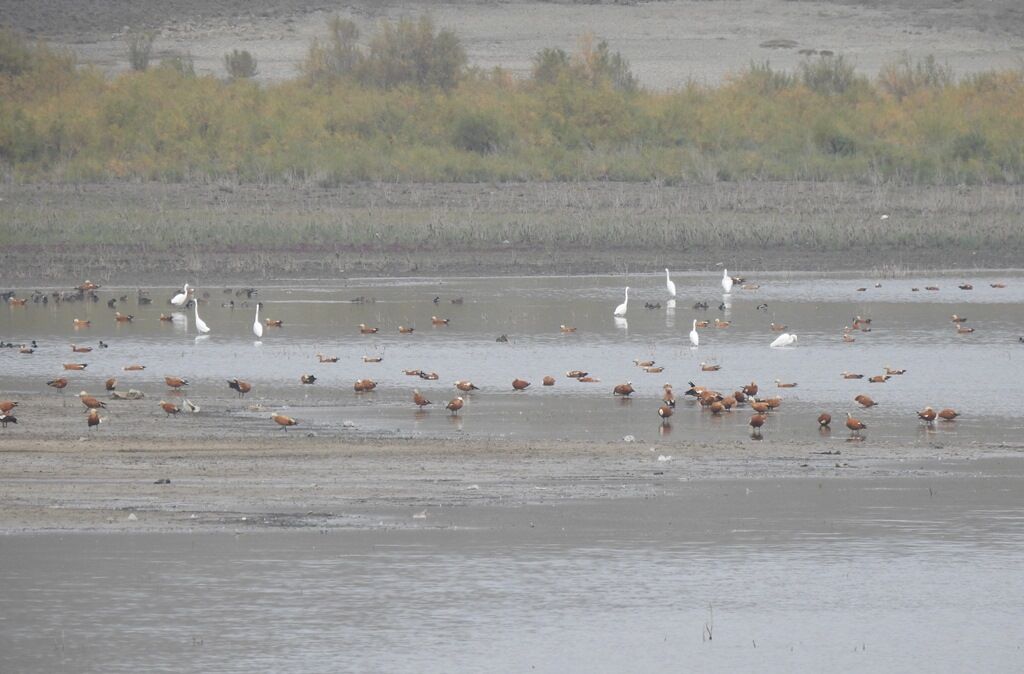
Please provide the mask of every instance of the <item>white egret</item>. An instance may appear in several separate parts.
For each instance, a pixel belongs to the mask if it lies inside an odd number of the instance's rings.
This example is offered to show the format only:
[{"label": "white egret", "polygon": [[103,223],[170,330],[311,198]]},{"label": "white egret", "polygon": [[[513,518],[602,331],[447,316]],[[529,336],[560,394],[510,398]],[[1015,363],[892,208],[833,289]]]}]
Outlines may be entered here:
[{"label": "white egret", "polygon": [[697,326],[697,321],[698,320],[694,319],[692,329],[689,334],[689,338],[691,343],[693,347],[699,347],[699,335],[696,328]]},{"label": "white egret", "polygon": [[256,306],[256,310],[255,319],[252,328],[254,334],[258,339],[263,337],[263,326],[260,321],[259,314],[261,303],[257,301]]},{"label": "white egret", "polygon": [[617,306],[613,313],[614,317],[623,317],[626,315],[628,306],[628,297],[629,287],[625,287],[625,301],[621,304]]},{"label": "white egret", "polygon": [[727,269],[723,269],[722,285],[723,289],[726,294],[731,293],[733,285],[733,280],[729,275]]},{"label": "white egret", "polygon": [[669,294],[671,298],[676,298],[676,286],[674,282],[670,278],[669,271],[666,267],[665,271],[666,275],[666,287]]},{"label": "white egret", "polygon": [[783,333],[770,343],[770,347],[782,347],[794,345],[797,341],[797,334]]},{"label": "white egret", "polygon": [[204,321],[199,317],[198,312],[198,301],[194,301],[195,320],[195,324],[198,331],[202,334],[206,334],[210,332],[210,329]]},{"label": "white egret", "polygon": [[177,307],[184,307],[188,299],[189,288],[189,284],[185,283],[182,291],[173,296],[171,300],[171,304]]}]

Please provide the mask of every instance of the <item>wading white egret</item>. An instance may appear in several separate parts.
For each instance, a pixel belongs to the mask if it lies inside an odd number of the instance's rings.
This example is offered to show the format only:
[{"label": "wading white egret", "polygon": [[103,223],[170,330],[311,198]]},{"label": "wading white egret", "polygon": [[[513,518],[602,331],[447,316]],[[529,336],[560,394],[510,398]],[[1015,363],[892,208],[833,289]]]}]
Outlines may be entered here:
[{"label": "wading white egret", "polygon": [[689,338],[691,343],[693,347],[699,347],[699,335],[696,328],[697,326],[697,321],[695,318],[693,321],[693,326],[689,334]]},{"label": "wading white egret", "polygon": [[210,329],[204,321],[199,317],[198,312],[198,300],[194,301],[195,323],[198,332],[202,334],[206,334],[210,332]]},{"label": "wading white egret", "polygon": [[253,324],[252,328],[254,335],[258,338],[262,338],[263,334],[263,326],[260,321],[259,314],[261,303],[257,301],[256,305],[256,309],[255,320]]},{"label": "wading white egret", "polygon": [[783,333],[770,343],[770,347],[782,347],[794,345],[797,341],[797,334]]},{"label": "wading white egret", "polygon": [[186,303],[188,299],[189,285],[188,283],[185,283],[182,291],[173,296],[171,300],[171,304],[177,307],[183,307]]},{"label": "wading white egret", "polygon": [[723,275],[721,284],[725,293],[731,293],[733,285],[733,280],[729,275],[727,269],[723,269]]},{"label": "wading white egret", "polygon": [[674,282],[670,278],[669,271],[666,267],[665,271],[666,275],[666,287],[670,297],[675,298],[676,296],[676,286]]},{"label": "wading white egret", "polygon": [[613,313],[614,317],[623,317],[626,315],[628,307],[628,297],[629,287],[625,287],[625,301],[621,304],[617,306]]}]

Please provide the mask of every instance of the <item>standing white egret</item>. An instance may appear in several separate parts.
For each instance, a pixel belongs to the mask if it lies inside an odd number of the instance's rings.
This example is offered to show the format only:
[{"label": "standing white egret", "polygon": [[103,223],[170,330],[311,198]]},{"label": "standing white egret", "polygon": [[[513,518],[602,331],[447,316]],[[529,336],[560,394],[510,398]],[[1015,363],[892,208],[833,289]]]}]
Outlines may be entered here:
[{"label": "standing white egret", "polygon": [[260,323],[259,313],[261,302],[256,302],[256,310],[255,319],[252,328],[254,334],[258,339],[263,337],[263,326],[261,322]]},{"label": "standing white egret", "polygon": [[670,278],[669,271],[666,267],[665,271],[666,275],[666,287],[669,294],[671,298],[676,298],[676,286]]},{"label": "standing white egret", "polygon": [[199,333],[206,334],[210,332],[210,329],[204,321],[199,317],[198,312],[198,300],[194,301],[195,320],[195,324],[197,329]]},{"label": "standing white egret", "polygon": [[697,320],[695,318],[693,321],[693,326],[689,334],[689,338],[691,343],[693,347],[699,347],[699,335],[696,328],[697,324]]},{"label": "standing white egret", "polygon": [[188,283],[185,283],[182,291],[173,296],[171,300],[171,304],[177,307],[184,307],[188,299],[189,285]]},{"label": "standing white egret", "polygon": [[797,341],[797,334],[783,333],[770,343],[770,347],[782,347],[794,345]]},{"label": "standing white egret", "polygon": [[617,306],[613,313],[614,317],[623,317],[626,315],[628,306],[628,297],[629,287],[625,287],[625,301],[621,304]]},{"label": "standing white egret", "polygon": [[721,284],[725,293],[731,293],[733,285],[733,280],[729,275],[727,269],[723,269],[723,275]]}]

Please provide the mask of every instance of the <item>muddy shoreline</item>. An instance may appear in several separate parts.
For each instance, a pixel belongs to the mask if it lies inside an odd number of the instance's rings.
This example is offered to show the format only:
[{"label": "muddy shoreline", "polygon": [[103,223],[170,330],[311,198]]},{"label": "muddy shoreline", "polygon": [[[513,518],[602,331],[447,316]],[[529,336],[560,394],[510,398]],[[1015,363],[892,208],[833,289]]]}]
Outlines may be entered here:
[{"label": "muddy shoreline", "polygon": [[815,443],[680,443],[656,450],[643,443],[515,442],[504,440],[450,442],[442,439],[326,438],[278,433],[234,440],[84,436],[76,441],[21,437],[9,432],[0,437],[0,482],[6,506],[0,511],[0,532],[95,531],[218,531],[244,529],[401,529],[411,527],[487,527],[497,516],[509,526],[534,507],[670,497],[699,483],[718,480],[756,481],[801,478],[819,479],[919,480],[925,489],[931,480],[965,473],[1019,479],[1024,471],[1024,458],[1019,447],[949,447],[942,449],[857,443],[844,447],[840,455],[823,453]]},{"label": "muddy shoreline", "polygon": [[1024,205],[1024,190],[1018,186],[959,187],[910,187],[820,183],[730,183],[670,185],[619,183],[428,184],[286,185],[122,183],[82,185],[45,183],[0,185],[0,285],[77,285],[84,277],[108,285],[180,284],[182,274],[202,278],[206,284],[298,279],[422,276],[556,275],[654,272],[666,267],[680,271],[713,269],[724,259],[744,272],[862,270],[882,278],[938,269],[1005,269],[1019,267],[1024,243],[1015,224]]}]

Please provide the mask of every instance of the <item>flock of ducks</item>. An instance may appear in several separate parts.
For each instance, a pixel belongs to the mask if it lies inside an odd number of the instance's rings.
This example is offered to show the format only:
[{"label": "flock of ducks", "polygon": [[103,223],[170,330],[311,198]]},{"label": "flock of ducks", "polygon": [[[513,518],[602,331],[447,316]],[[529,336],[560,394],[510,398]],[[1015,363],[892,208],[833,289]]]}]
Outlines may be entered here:
[{"label": "flock of ducks", "polygon": [[[752,414],[748,422],[752,437],[759,438],[772,412],[782,405],[779,395],[760,399],[758,383],[751,382],[731,392],[722,392],[690,382],[683,396],[716,417],[749,406]],[[168,301],[176,309],[184,309],[192,303],[196,328],[200,335],[210,334],[211,329],[199,316],[195,288],[186,283]],[[107,409],[107,403],[82,390],[77,397],[85,409],[87,426],[91,429],[104,422],[100,412]],[[676,410],[676,398],[672,384],[665,383],[657,413],[664,429]],[[952,408],[936,410],[929,406],[917,413],[918,418],[929,428],[937,421],[953,423],[960,415]],[[160,399],[159,406],[167,416],[200,412],[200,406],[185,397],[180,403]],[[772,322],[770,327],[773,332],[781,332],[769,345],[774,348],[796,346],[798,335],[786,331],[788,327]],[[264,336],[264,327],[282,327],[282,320],[266,318],[260,321],[261,303],[256,302],[252,332],[258,340]],[[111,377],[104,384],[113,399],[132,400],[144,398],[144,394],[134,389],[124,392],[118,389],[117,377]],[[14,413],[19,402],[0,399],[0,428],[19,423]],[[72,301],[69,297],[96,299],[95,293],[100,286],[87,280],[70,295],[61,294],[59,301]],[[843,332],[843,341],[853,341],[852,331],[871,331],[871,318],[856,316]],[[736,286],[753,289],[758,286],[730,276],[724,269],[720,285],[727,295]],[[853,439],[862,439],[866,424],[847,411],[845,423]],[[905,375],[906,370],[886,366],[883,374],[868,376],[868,383],[884,383],[892,377]],[[253,384],[236,378],[226,382],[240,399],[253,390]],[[285,431],[300,423],[297,419],[276,411],[269,418]],[[177,395],[190,384],[186,379],[166,375],[163,383]],[[467,399],[459,394],[443,405],[451,415],[459,415]],[[689,337],[692,348],[698,348],[700,340],[698,327],[709,327],[711,323],[694,319]],[[372,391],[378,386],[375,380],[365,378],[354,381],[353,389],[357,394]],[[629,398],[636,391],[630,381],[612,387],[613,397]],[[600,380],[581,370],[569,370],[565,376],[582,383],[596,383]],[[633,364],[647,373],[661,373],[664,368],[653,361],[637,359]],[[420,411],[434,404],[414,387],[411,402]],[[455,390],[468,395],[480,390],[471,380],[454,381]],[[613,314],[619,320],[627,315],[630,289],[625,287],[624,302],[615,307]],[[816,418],[820,432],[830,432],[832,418],[831,413],[823,412]],[[439,374],[422,370],[405,370],[405,374],[429,381],[438,380]],[[63,394],[70,382],[66,376],[45,382]],[[964,317],[954,314],[951,319],[958,332],[971,332]],[[511,383],[512,391],[525,392],[533,383],[517,377]],[[666,268],[665,282],[671,303],[676,299],[676,286]],[[861,393],[853,399],[865,410],[878,403]],[[28,300],[6,292],[6,300],[12,306],[25,306]],[[86,369],[87,363],[63,363],[64,370],[79,371]],[[72,353],[90,353],[94,347],[71,343]],[[134,316],[116,311],[114,318],[119,323],[133,322]],[[717,372],[721,365],[700,362],[700,372]],[[377,334],[379,328],[360,323],[360,334]],[[301,385],[315,384],[317,378],[312,373],[300,376]],[[338,363],[338,357],[316,354],[320,363]],[[799,384],[775,379],[778,389],[795,388]],[[450,319],[431,316],[431,325],[446,326]],[[90,321],[74,318],[75,330],[90,327]],[[866,375],[843,371],[843,379],[860,380]],[[146,369],[141,363],[124,366],[124,371],[138,371]],[[555,386],[556,378],[548,374],[542,381],[542,386]],[[363,362],[374,363],[383,361],[381,356],[363,356]],[[21,353],[33,353],[37,345],[21,345]],[[560,325],[561,333],[575,333],[576,327]],[[730,322],[715,319],[715,328],[727,328]],[[412,334],[413,327],[399,326],[399,334]],[[252,288],[239,291],[251,298],[258,292]],[[98,348],[109,347],[101,340]],[[1002,288],[1006,284],[990,284]],[[161,320],[169,319],[161,313]]]}]

